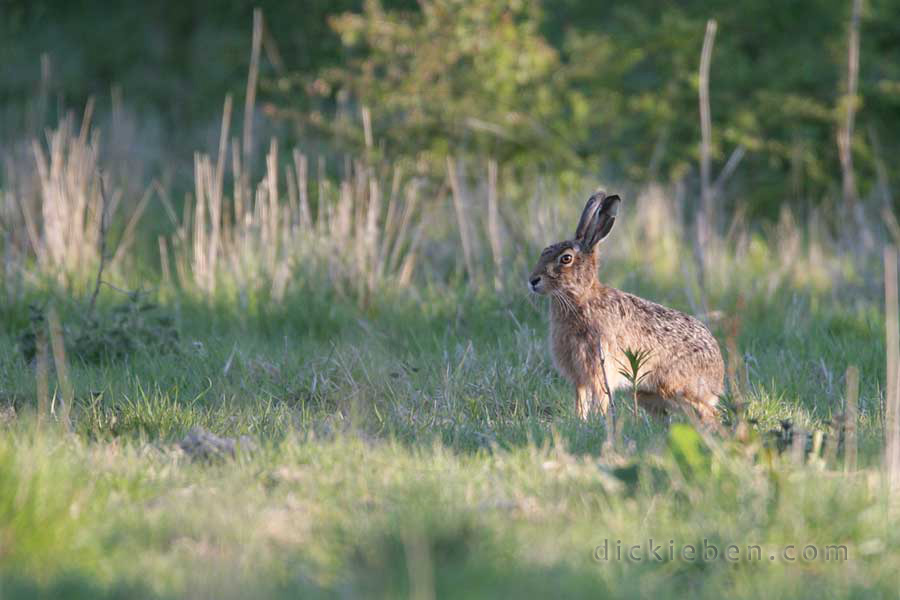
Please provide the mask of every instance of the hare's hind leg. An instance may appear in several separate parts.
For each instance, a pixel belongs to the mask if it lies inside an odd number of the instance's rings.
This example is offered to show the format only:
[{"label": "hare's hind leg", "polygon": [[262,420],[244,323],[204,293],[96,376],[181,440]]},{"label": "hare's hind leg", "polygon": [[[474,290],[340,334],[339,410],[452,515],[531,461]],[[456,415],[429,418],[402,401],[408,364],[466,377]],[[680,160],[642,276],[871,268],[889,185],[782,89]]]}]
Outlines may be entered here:
[{"label": "hare's hind leg", "polygon": [[610,395],[605,390],[604,384],[600,381],[595,381],[592,387],[592,395],[593,411],[598,412],[605,416],[609,413]]},{"label": "hare's hind leg", "polygon": [[656,422],[664,424],[668,423],[668,416],[671,411],[671,403],[661,396],[655,393],[647,391],[638,391],[638,401],[640,405]]},{"label": "hare's hind leg", "polygon": [[607,435],[607,439],[605,444],[612,444],[613,440],[616,435],[615,426],[613,415],[610,409],[610,394],[606,392],[604,384],[598,381],[592,386],[593,398],[593,403],[592,412],[598,412],[604,417]]},{"label": "hare's hind leg", "polygon": [[643,391],[638,393],[639,404],[659,423],[668,423],[668,418],[674,410],[680,410],[691,420],[704,427],[715,428],[718,424],[718,415],[715,407],[718,399],[715,395],[707,398],[698,398],[686,395],[678,395],[671,399],[656,393]]},{"label": "hare's hind leg", "polygon": [[691,402],[691,406],[694,410],[700,422],[704,427],[713,428],[720,427],[719,416],[716,408],[719,398],[711,393],[705,397],[696,401]]},{"label": "hare's hind leg", "polygon": [[576,414],[583,420],[588,420],[591,415],[598,412],[604,416],[608,414],[609,400],[608,395],[604,392],[602,387],[594,385],[576,385]]},{"label": "hare's hind leg", "polygon": [[586,385],[576,385],[576,390],[575,407],[577,416],[583,420],[587,420],[591,411],[592,401],[592,392],[590,387]]},{"label": "hare's hind leg", "polygon": [[718,400],[718,396],[711,394],[698,395],[692,394],[684,394],[680,396],[680,406],[687,417],[697,425],[709,429],[716,429],[720,427],[719,416],[716,407]]}]

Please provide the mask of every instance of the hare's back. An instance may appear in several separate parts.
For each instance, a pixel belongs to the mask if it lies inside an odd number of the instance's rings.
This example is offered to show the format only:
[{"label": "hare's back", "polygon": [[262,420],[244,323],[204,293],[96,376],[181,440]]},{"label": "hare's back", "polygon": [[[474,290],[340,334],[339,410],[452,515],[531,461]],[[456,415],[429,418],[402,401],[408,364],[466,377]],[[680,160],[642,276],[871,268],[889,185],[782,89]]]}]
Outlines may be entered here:
[{"label": "hare's back", "polygon": [[619,344],[622,349],[646,349],[651,352],[650,361],[656,379],[677,394],[681,388],[701,387],[710,393],[719,395],[723,392],[724,364],[718,344],[711,332],[700,320],[676,310],[622,291],[621,301],[626,304],[622,320],[619,327]]}]

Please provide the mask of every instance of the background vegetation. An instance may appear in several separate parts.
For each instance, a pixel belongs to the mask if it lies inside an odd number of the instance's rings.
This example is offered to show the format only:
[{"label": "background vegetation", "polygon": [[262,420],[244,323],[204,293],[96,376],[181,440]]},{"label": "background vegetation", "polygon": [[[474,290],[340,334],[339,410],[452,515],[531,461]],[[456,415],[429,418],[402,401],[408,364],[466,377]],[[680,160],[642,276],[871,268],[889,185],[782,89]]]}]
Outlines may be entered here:
[{"label": "background vegetation", "polygon": [[[900,96],[898,5],[885,1],[543,3],[436,0],[421,2],[190,2],[138,5],[34,0],[0,4],[0,447],[0,597],[488,597],[528,595],[575,597],[894,597],[899,583],[900,370],[895,247],[900,238],[892,197]],[[625,197],[617,228],[602,248],[602,281],[699,316],[719,340],[729,369],[720,432],[697,432],[680,416],[665,424],[631,413],[628,393],[617,399],[616,429],[576,419],[571,389],[551,368],[545,304],[525,292],[524,279],[543,246],[569,235],[585,199],[599,184]],[[594,548],[606,541],[639,544],[650,538],[685,544],[761,544],[764,560],[595,561]],[[786,560],[781,551],[788,545],[847,545],[849,561]],[[702,47],[708,49],[711,131],[702,135]],[[858,79],[850,68],[854,36],[860,41]]]},{"label": "background vegetation", "polygon": [[[5,2],[2,43],[6,72],[0,92],[6,110],[14,116],[41,85],[41,53],[50,56],[49,88],[69,106],[82,106],[89,96],[106,99],[113,84],[123,91],[130,105],[165,131],[167,140],[192,150],[197,133],[217,121],[216,108],[226,93],[234,92],[240,104],[248,65],[252,6],[260,5],[266,15],[260,96],[265,111],[282,118],[283,134],[338,154],[363,145],[361,134],[345,122],[365,104],[372,110],[374,132],[387,156],[433,158],[440,167],[448,154],[490,156],[502,163],[636,181],[652,179],[698,186],[697,68],[707,19],[719,23],[710,74],[713,126],[712,159],[721,168],[738,147],[747,151],[736,173],[730,202],[751,213],[775,217],[780,205],[817,205],[840,192],[840,163],[836,138],[848,103],[859,110],[852,143],[860,195],[876,194],[899,176],[891,157],[899,150],[900,66],[891,58],[900,54],[900,7],[892,0],[870,0],[862,4],[858,90],[848,95],[847,44],[853,3],[841,0],[658,3],[528,2],[401,1],[164,3],[138,10],[85,0],[76,2]],[[33,115],[35,125],[48,115]]]}]

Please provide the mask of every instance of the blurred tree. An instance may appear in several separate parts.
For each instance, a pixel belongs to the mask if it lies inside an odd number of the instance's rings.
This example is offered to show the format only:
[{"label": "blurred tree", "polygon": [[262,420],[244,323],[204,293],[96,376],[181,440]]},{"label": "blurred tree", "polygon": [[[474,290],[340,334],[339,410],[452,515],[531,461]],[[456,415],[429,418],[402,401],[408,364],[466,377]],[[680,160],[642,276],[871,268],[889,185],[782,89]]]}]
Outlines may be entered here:
[{"label": "blurred tree", "polygon": [[[637,180],[653,178],[696,180],[699,140],[697,72],[706,19],[715,18],[719,24],[711,71],[714,162],[718,171],[738,146],[748,151],[735,176],[743,203],[750,212],[775,214],[782,202],[818,202],[840,183],[836,136],[843,101],[855,101],[862,106],[852,144],[863,194],[870,190],[875,172],[872,137],[879,139],[881,157],[893,155],[899,144],[900,61],[882,57],[900,57],[900,2],[872,0],[864,14],[859,98],[843,99],[850,3],[842,0],[759,0],[748,4],[717,0],[666,2],[644,0],[616,3],[569,0],[540,4],[509,0],[422,0],[420,12],[387,11],[375,0],[370,0],[361,13],[350,13],[331,20],[347,50],[345,61],[327,72],[328,81],[350,91],[356,100],[371,107],[389,152],[439,158],[450,151],[492,154],[504,162],[559,165]],[[887,177],[896,178],[898,169],[887,164]]]},{"label": "blurred tree", "polygon": [[[185,128],[217,118],[226,93],[243,94],[249,62],[253,8],[261,7],[266,18],[268,51],[277,53],[285,70],[300,74],[313,73],[341,59],[341,41],[328,24],[329,15],[361,8],[362,0],[305,0],[291,3],[278,0],[206,0],[112,3],[105,0],[0,0],[0,55],[4,60],[0,78],[0,102],[9,109],[32,102],[41,82],[41,55],[45,53],[51,58],[53,90],[63,94],[69,107],[82,105],[89,96],[107,99],[112,86],[120,85],[130,106],[157,113],[168,127]],[[269,54],[263,64],[265,77],[273,78],[277,73]],[[414,5],[414,0],[394,0],[388,5],[400,7]]]},{"label": "blurred tree", "polygon": [[[331,21],[348,50],[346,61],[324,73],[328,85],[322,88],[327,94],[335,89],[349,91],[354,99],[372,110],[376,137],[386,142],[390,151],[442,162],[446,154],[466,152],[496,156],[504,162],[540,157],[553,160],[574,158],[565,131],[558,129],[560,108],[567,103],[563,79],[559,77],[559,53],[540,35],[541,11],[537,4],[512,0],[481,2],[454,0],[424,0],[419,11],[386,11],[378,1],[369,0],[361,14],[347,13]],[[352,115],[337,122],[350,137],[359,118]]]},{"label": "blurred tree", "polygon": [[247,71],[253,6],[263,8],[267,30],[259,106],[300,125],[297,133],[323,153],[363,146],[359,109],[369,106],[380,152],[441,167],[447,154],[491,155],[505,165],[625,178],[696,181],[699,139],[697,71],[706,19],[716,18],[718,29],[710,76],[714,171],[719,171],[738,145],[748,150],[731,185],[750,212],[774,214],[783,202],[814,203],[839,192],[840,174],[836,137],[844,103],[854,101],[859,108],[852,146],[861,196],[877,192],[885,202],[900,174],[900,165],[889,158],[900,150],[900,1],[865,0],[862,22],[859,90],[856,99],[844,98],[850,0],[705,0],[602,2],[591,0],[309,0],[287,3],[276,0],[194,0],[190,2],[111,3],[100,0],[0,0],[0,132],[33,104],[41,79],[40,55],[47,51],[52,61],[52,93],[70,107],[81,105],[90,94],[105,99],[113,83],[121,86],[128,105],[158,115],[169,134],[189,137],[216,120],[224,94],[234,92],[239,107]]}]

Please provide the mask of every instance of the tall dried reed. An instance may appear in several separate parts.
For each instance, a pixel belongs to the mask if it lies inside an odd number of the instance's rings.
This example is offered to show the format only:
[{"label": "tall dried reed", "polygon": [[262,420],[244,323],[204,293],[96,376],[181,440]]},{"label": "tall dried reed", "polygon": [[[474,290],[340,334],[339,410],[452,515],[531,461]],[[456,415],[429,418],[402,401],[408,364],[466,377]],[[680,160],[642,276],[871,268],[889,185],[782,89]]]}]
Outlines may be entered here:
[{"label": "tall dried reed", "polygon": [[[424,233],[426,210],[415,178],[404,179],[400,166],[380,170],[361,159],[349,162],[350,168],[334,187],[321,171],[316,186],[311,186],[308,157],[295,148],[287,160],[282,160],[278,142],[272,140],[265,158],[266,170],[259,181],[252,185],[238,141],[228,141],[232,101],[226,100],[218,155],[215,164],[210,156],[197,153],[194,160],[194,195],[186,201],[184,214],[171,241],[181,282],[211,296],[219,292],[223,284],[237,290],[266,290],[275,301],[282,300],[290,282],[297,278],[324,276],[339,293],[353,294],[364,300],[383,285],[409,286]],[[226,175],[226,161],[231,148],[231,180]]]},{"label": "tall dried reed", "polygon": [[[101,132],[92,127],[93,102],[88,102],[79,126],[72,114],[67,114],[56,127],[47,129],[42,139],[35,138],[24,144],[10,144],[0,154],[4,170],[4,188],[0,190],[0,219],[5,282],[7,287],[14,278],[49,277],[65,288],[85,287],[94,277],[102,256],[110,261],[107,270],[117,268],[125,259],[138,231],[138,224],[152,197],[152,188],[148,188],[139,202],[124,201],[122,190],[104,167],[101,158]],[[111,225],[120,222],[124,226],[112,246],[106,235]]]}]

